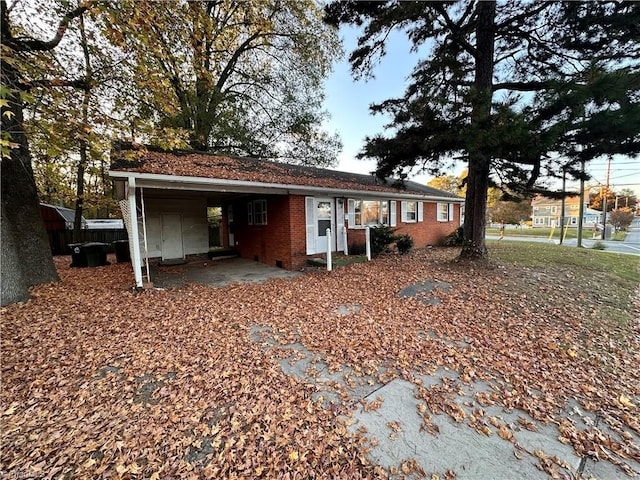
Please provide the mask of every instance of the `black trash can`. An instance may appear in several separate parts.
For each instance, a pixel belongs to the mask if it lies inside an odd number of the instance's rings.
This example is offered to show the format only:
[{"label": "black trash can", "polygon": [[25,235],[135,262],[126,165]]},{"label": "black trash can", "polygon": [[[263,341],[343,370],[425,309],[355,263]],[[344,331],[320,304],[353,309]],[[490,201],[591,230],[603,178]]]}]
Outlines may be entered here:
[{"label": "black trash can", "polygon": [[72,243],[67,245],[71,252],[72,260],[71,267],[87,267],[87,261],[86,252],[82,249],[83,243]]},{"label": "black trash can", "polygon": [[111,243],[114,247],[117,263],[125,262],[131,262],[129,246],[129,240],[117,240]]},{"label": "black trash can", "polygon": [[95,267],[100,266],[109,265],[109,262],[107,262],[107,250],[108,244],[99,242],[91,242],[81,245],[80,250],[85,253],[86,258],[86,262],[88,267]]}]

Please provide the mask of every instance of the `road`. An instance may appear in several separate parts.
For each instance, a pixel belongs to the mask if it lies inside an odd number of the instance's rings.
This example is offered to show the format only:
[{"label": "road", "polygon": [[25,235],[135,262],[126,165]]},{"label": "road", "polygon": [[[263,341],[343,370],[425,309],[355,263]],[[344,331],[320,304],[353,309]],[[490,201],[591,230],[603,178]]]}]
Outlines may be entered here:
[{"label": "road", "polygon": [[[628,233],[624,241],[604,241],[596,239],[583,239],[582,244],[584,248],[591,248],[597,242],[603,243],[606,247],[606,251],[611,252],[622,253],[640,256],[640,217],[636,217],[629,228]],[[551,243],[557,244],[560,242],[556,239],[550,240],[548,238],[531,236],[532,237],[522,236],[509,236],[507,230],[504,240],[509,241],[521,241]],[[568,246],[577,246],[577,239],[567,239],[563,243]],[[486,238],[492,240],[497,240],[500,238],[496,235],[487,235]]]}]

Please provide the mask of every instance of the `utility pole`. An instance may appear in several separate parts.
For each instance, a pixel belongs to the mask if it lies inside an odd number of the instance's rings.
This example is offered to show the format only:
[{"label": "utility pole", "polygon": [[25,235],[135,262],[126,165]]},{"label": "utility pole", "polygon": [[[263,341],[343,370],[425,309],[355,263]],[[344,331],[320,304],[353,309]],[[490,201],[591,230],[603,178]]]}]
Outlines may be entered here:
[{"label": "utility pole", "polygon": [[565,219],[565,211],[566,199],[565,195],[566,185],[566,166],[567,165],[563,166],[563,170],[562,191],[563,195],[561,203],[560,224],[560,235],[559,244],[562,245],[563,243],[564,221]]},{"label": "utility pole", "polygon": [[580,187],[579,210],[578,222],[577,245],[578,248],[582,247],[583,225],[583,220],[585,212],[585,203],[584,199],[585,191],[584,179],[585,161],[581,159],[581,172]]},{"label": "utility pole", "polygon": [[606,234],[607,212],[607,198],[609,190],[610,171],[611,157],[608,158],[606,180],[606,184],[604,193],[603,198],[603,230],[601,239],[604,240],[606,239]]}]

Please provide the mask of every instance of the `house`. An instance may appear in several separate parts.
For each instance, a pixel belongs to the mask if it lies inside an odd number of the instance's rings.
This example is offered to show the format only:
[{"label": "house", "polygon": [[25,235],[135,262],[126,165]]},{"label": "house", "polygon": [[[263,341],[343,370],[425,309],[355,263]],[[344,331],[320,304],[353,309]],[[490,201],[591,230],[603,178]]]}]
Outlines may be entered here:
[{"label": "house", "polygon": [[[53,255],[68,254],[67,244],[71,242],[75,219],[75,211],[65,207],[42,203],[41,202],[40,209],[47,233]],[[87,226],[85,218],[82,216],[81,224],[83,229]]]},{"label": "house", "polygon": [[[553,199],[538,195],[532,201],[532,227],[560,227],[560,217],[562,210],[562,200],[558,199]],[[580,199],[579,195],[573,195],[565,198],[565,215],[563,225],[578,226],[579,208]],[[583,228],[590,228],[602,222],[602,212],[588,208],[586,201],[584,205],[583,222]]]},{"label": "house", "polygon": [[291,270],[305,266],[310,255],[326,252],[329,232],[332,251],[342,252],[365,244],[365,227],[386,224],[412,236],[417,247],[433,244],[456,229],[461,224],[461,208],[464,200],[454,194],[411,182],[400,188],[379,181],[372,175],[356,174],[249,158],[230,157],[190,151],[168,152],[129,147],[114,149],[110,172],[129,235],[131,254],[137,285],[142,286],[142,258],[156,258],[164,260],[181,259],[188,255],[205,253],[209,251],[207,207],[220,207],[222,212],[222,234],[224,246],[234,248],[241,257]]},{"label": "house", "polygon": [[[41,203],[40,206],[41,213],[49,239],[49,242],[53,255],[68,255],[70,251],[68,245],[73,242],[73,232],[75,220],[75,210],[60,206]],[[110,243],[117,240],[123,240],[127,238],[127,234],[121,219],[86,219],[82,216],[81,223],[81,240],[87,242],[99,242]]]}]

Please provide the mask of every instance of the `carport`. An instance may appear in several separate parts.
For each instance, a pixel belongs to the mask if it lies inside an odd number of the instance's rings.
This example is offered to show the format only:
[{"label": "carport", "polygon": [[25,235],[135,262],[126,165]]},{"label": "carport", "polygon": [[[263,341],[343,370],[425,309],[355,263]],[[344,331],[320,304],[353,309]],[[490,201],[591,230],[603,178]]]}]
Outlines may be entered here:
[{"label": "carport", "polygon": [[155,262],[150,266],[154,287],[165,288],[180,287],[189,283],[197,283],[217,287],[221,287],[235,283],[261,283],[273,278],[294,278],[302,273],[282,269],[239,257],[229,258],[211,259],[201,255],[191,259],[184,264],[171,266],[163,266],[159,262]]}]

